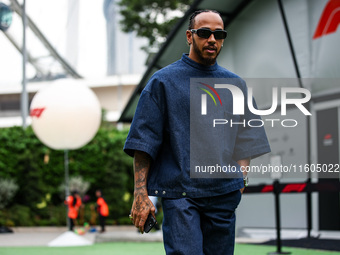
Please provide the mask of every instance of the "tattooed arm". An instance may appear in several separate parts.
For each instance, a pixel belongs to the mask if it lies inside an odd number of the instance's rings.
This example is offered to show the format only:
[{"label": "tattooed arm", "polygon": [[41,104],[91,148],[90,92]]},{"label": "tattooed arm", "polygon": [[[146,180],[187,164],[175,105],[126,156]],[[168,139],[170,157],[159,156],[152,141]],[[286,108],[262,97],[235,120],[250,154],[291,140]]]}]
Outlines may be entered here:
[{"label": "tattooed arm", "polygon": [[133,224],[138,228],[142,234],[144,231],[144,225],[147,218],[150,212],[155,216],[155,208],[154,206],[148,197],[147,188],[147,178],[151,162],[151,158],[147,153],[140,151],[135,151],[134,156],[134,199],[131,211],[131,215],[133,218]]}]

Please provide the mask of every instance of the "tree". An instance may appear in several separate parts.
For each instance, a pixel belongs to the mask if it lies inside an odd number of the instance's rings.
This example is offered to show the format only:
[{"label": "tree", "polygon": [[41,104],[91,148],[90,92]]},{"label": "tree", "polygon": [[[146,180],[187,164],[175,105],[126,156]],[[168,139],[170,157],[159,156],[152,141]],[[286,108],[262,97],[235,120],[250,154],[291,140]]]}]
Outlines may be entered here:
[{"label": "tree", "polygon": [[0,179],[0,209],[4,209],[7,204],[13,197],[18,189],[18,185],[16,184],[14,180],[10,179]]},{"label": "tree", "polygon": [[[52,150],[43,145],[34,134],[32,128],[13,127],[0,129],[0,177],[0,225],[8,226],[55,225],[65,225],[66,213],[65,207],[63,202],[65,198],[64,192],[60,193],[59,187],[64,181],[65,172],[64,165],[64,152],[60,150]],[[110,208],[110,215],[107,223],[122,222],[130,222],[127,216],[131,208],[134,187],[133,182],[133,159],[124,153],[123,147],[129,130],[120,131],[108,123],[103,123],[93,140],[80,149],[69,151],[69,159],[70,183],[77,187],[78,191],[84,193],[89,188],[87,193],[89,205],[96,202],[95,193],[96,189],[101,189]],[[89,219],[90,208],[87,206],[84,217]]]},{"label": "tree", "polygon": [[147,52],[151,52],[153,48],[158,48],[165,41],[166,37],[174,26],[193,2],[195,0],[120,0],[118,3],[121,8],[120,12],[123,17],[121,23],[123,31],[127,32],[136,31],[138,36],[148,38],[149,42],[148,47],[143,47]]}]

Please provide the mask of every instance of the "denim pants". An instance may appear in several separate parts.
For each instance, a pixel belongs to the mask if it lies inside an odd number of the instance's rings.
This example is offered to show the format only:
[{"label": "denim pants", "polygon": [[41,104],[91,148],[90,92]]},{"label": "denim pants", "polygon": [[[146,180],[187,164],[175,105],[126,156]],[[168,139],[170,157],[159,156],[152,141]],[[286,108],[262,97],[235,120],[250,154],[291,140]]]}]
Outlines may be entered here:
[{"label": "denim pants", "polygon": [[163,236],[166,255],[231,255],[234,253],[235,233],[235,211],[241,199],[241,192],[238,190],[227,194],[213,197],[201,198],[185,198],[175,199],[163,198],[162,203],[164,215],[163,222]]}]

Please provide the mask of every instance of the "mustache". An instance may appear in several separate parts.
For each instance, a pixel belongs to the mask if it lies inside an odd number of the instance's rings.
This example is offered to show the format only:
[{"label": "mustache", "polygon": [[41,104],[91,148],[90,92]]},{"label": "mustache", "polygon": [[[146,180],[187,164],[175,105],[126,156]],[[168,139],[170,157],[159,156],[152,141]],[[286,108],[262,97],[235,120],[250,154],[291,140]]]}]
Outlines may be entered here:
[{"label": "mustache", "polygon": [[203,47],[203,49],[216,50],[217,50],[217,47],[212,45],[208,46]]}]

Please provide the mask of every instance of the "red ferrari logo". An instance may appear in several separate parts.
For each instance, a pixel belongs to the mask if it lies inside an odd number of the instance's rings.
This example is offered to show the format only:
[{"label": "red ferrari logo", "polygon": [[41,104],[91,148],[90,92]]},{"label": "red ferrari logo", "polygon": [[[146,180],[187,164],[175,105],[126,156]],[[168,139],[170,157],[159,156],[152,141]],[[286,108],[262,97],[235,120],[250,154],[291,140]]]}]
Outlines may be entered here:
[{"label": "red ferrari logo", "polygon": [[330,0],[326,5],[324,9],[314,34],[313,39],[316,39],[325,35],[336,32],[338,26],[340,22],[340,0]]},{"label": "red ferrari logo", "polygon": [[41,108],[37,108],[33,109],[30,111],[30,115],[31,117],[35,117],[39,118],[44,110],[45,110],[45,107]]}]

